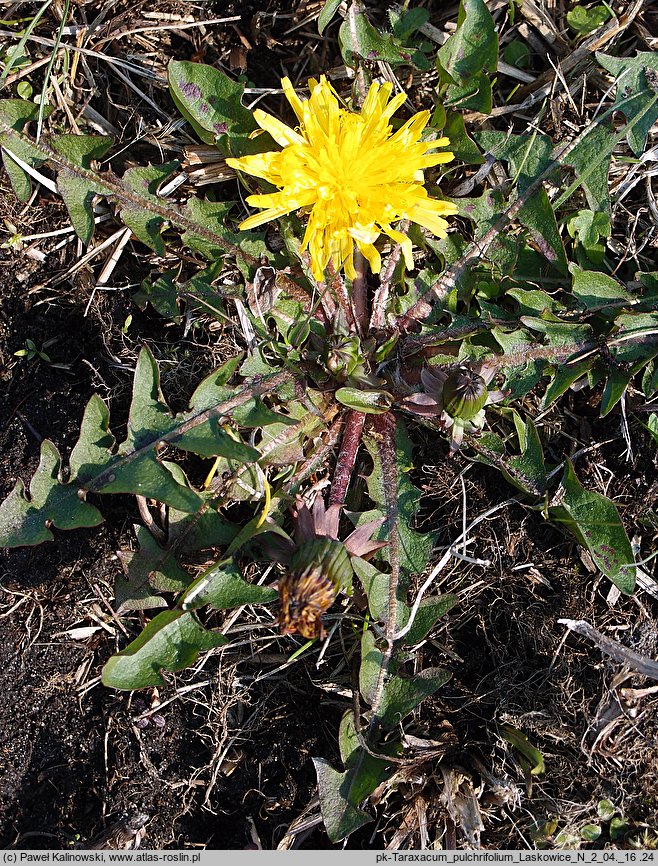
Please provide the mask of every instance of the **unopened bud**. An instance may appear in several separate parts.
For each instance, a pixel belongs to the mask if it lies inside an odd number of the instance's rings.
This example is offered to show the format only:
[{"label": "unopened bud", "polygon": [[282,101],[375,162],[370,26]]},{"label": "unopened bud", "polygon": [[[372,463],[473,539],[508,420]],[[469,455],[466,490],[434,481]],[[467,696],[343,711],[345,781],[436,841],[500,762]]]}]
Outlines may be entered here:
[{"label": "unopened bud", "polygon": [[466,420],[473,418],[486,404],[488,393],[486,382],[481,376],[467,367],[464,366],[450,372],[442,388],[442,407],[451,417]]}]

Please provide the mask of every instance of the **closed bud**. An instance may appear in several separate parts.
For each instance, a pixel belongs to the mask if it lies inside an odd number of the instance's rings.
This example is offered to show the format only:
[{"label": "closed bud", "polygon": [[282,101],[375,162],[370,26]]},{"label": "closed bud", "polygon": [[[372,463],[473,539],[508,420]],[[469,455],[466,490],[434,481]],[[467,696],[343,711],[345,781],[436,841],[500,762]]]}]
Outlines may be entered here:
[{"label": "closed bud", "polygon": [[463,366],[450,372],[443,386],[441,395],[442,407],[451,417],[463,420],[470,420],[484,407],[487,401],[488,393],[487,385],[483,377],[467,367]]}]

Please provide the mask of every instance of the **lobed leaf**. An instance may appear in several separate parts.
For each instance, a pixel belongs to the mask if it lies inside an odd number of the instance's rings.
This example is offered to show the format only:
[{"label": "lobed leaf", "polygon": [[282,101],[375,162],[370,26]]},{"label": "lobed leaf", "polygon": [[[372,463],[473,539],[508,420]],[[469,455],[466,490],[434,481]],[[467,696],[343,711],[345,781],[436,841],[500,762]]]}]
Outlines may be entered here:
[{"label": "lobed leaf", "polygon": [[376,61],[389,63],[393,66],[405,65],[413,65],[422,70],[428,70],[429,64],[423,52],[409,47],[393,34],[379,31],[369,22],[362,3],[354,2],[349,5],[346,17],[339,30],[339,46],[346,65],[356,68],[360,61],[372,62]]},{"label": "lobed leaf", "polygon": [[[99,396],[93,395],[85,410],[79,439],[71,454],[69,483],[59,481],[60,457],[52,442],[43,443],[41,463],[31,483],[31,499],[26,498],[21,481],[0,508],[0,538],[6,546],[41,543],[53,537],[46,523],[63,529],[96,525],[102,518],[97,510],[83,500],[87,492],[110,493],[133,493],[165,503],[178,512],[203,516],[194,533],[198,542],[204,534],[222,533],[234,537],[224,521],[212,511],[203,496],[191,488],[183,472],[160,459],[157,451],[166,442],[178,448],[198,451],[205,455],[227,455],[235,462],[256,460],[260,453],[217,427],[218,420],[250,403],[247,414],[252,422],[259,413],[258,394],[270,390],[266,382],[275,381],[274,388],[289,380],[288,374],[281,373],[265,378],[251,389],[247,386],[236,391],[216,383],[225,381],[226,370],[215,371],[195,394],[197,405],[189,412],[177,417],[170,413],[160,389],[157,363],[147,348],[140,353],[136,370],[126,439],[117,450],[109,426],[109,411]],[[271,412],[263,405],[261,414],[296,425],[294,420]],[[182,533],[184,520],[176,520]]]},{"label": "lobed leaf", "polygon": [[[420,499],[420,492],[412,483],[409,477],[409,471],[413,464],[412,445],[403,422],[397,417],[395,427],[395,456],[397,467],[398,487],[396,495],[398,521],[397,525],[399,564],[404,577],[422,572],[430,558],[437,534],[433,532],[418,533],[412,527]],[[369,496],[375,504],[375,509],[359,515],[358,526],[387,514],[387,499],[382,468],[381,444],[371,431],[367,431],[363,440],[373,462],[373,470],[366,478]],[[374,535],[375,539],[386,540],[391,529],[385,523]],[[378,555],[388,561],[390,557],[390,548],[383,548]]]},{"label": "lobed leaf", "polygon": [[41,443],[40,461],[29,487],[29,498],[25,492],[24,484],[19,478],[10,494],[0,505],[0,547],[10,547],[36,545],[54,538],[49,526],[64,530],[96,526],[102,522],[102,516],[97,508],[84,500],[84,495],[74,483],[62,484],[60,478],[61,457],[55,445],[47,439]]}]

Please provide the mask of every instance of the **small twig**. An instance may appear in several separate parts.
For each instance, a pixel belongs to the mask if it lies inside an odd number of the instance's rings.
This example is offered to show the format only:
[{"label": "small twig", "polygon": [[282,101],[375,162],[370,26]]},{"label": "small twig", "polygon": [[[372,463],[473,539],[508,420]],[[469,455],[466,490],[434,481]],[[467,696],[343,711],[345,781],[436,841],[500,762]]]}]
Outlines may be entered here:
[{"label": "small twig", "polygon": [[199,27],[240,21],[243,16],[236,16],[203,20],[188,22],[174,22],[167,24],[144,26],[126,30],[98,40],[95,45],[101,45],[107,42],[117,40],[126,36],[139,33],[168,30],[180,30]]},{"label": "small twig", "polygon": [[621,644],[602,634],[584,620],[558,619],[557,623],[565,625],[568,629],[585,637],[594,643],[602,652],[640,674],[658,680],[658,661],[652,659],[627,648]]},{"label": "small twig", "polygon": [[58,192],[56,183],[45,176],[24,161],[9,149],[6,145],[2,145],[0,151],[6,153],[12,161],[13,161],[39,183],[51,192],[56,193]]},{"label": "small twig", "polygon": [[148,506],[147,500],[144,496],[137,494],[136,499],[139,512],[143,522],[151,534],[160,545],[165,546],[167,539],[166,534],[162,528],[157,524]]}]

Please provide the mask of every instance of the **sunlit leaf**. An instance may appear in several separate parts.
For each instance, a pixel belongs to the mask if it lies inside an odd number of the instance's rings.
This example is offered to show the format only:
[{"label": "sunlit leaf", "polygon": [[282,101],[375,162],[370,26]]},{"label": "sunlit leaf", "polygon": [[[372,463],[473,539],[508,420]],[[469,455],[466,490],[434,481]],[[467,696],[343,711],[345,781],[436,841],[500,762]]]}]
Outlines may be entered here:
[{"label": "sunlit leaf", "polygon": [[599,493],[585,489],[578,480],[571,462],[567,461],[559,492],[550,505],[548,514],[576,536],[578,541],[587,548],[599,569],[624,593],[631,594],[635,585],[636,569],[632,548],[614,503]]},{"label": "sunlit leaf", "polygon": [[130,645],[107,661],[103,669],[102,680],[105,685],[111,688],[130,690],[162,685],[164,680],[161,674],[162,669],[174,672],[193,664],[200,652],[226,644],[229,640],[222,635],[205,630],[192,613],[178,610],[170,610],[159,613]]}]

